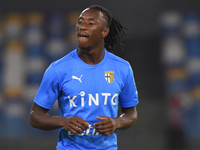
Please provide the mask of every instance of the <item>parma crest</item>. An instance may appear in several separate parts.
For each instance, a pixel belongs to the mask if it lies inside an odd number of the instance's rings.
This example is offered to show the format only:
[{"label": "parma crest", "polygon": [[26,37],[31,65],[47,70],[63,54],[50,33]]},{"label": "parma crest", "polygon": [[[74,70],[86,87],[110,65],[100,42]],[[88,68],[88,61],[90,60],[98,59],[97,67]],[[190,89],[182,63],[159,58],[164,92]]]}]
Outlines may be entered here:
[{"label": "parma crest", "polygon": [[112,71],[105,71],[105,78],[108,83],[112,83],[114,80],[114,72]]}]

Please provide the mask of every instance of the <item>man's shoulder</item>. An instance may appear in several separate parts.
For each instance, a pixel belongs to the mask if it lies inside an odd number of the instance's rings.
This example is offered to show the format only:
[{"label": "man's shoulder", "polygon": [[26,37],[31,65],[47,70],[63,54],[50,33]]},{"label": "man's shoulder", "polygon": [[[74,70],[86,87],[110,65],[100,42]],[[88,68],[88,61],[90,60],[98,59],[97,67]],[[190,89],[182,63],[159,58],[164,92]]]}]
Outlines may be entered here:
[{"label": "man's shoulder", "polygon": [[69,63],[77,58],[75,56],[76,50],[74,50],[72,51],[63,57],[56,61],[51,64],[55,67],[58,67],[63,65],[67,66],[67,64],[71,64]]},{"label": "man's shoulder", "polygon": [[119,64],[117,65],[122,65],[129,66],[129,62],[126,60],[118,56],[117,55],[110,52],[108,52],[108,57],[111,61],[115,61],[113,62]]}]

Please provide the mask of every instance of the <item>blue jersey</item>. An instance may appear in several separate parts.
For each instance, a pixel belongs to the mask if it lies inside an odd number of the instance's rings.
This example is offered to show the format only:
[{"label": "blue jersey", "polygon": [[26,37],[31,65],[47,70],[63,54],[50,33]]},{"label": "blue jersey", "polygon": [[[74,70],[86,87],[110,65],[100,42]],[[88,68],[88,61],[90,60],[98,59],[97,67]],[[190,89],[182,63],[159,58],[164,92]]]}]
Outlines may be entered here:
[{"label": "blue jersey", "polygon": [[57,148],[59,150],[63,149],[68,150],[76,149],[85,150],[101,149],[112,150],[117,149],[117,142],[116,131],[108,136],[104,136],[95,131],[93,124],[101,120],[96,119],[97,116],[107,116],[115,119],[118,115],[118,105],[124,108],[128,107],[132,107],[138,104],[138,95],[134,79],[133,72],[129,63],[115,55],[105,50],[105,54],[103,60],[99,63],[95,65],[90,65],[83,62],[79,57],[76,49],[63,58],[51,64],[48,68],[45,73],[39,89],[34,100],[35,103],[44,108],[48,109],[52,108],[56,100],[58,100],[59,108],[59,114],[64,117],[75,116],[80,117],[90,123],[90,128],[78,135],[75,135],[61,127]]}]

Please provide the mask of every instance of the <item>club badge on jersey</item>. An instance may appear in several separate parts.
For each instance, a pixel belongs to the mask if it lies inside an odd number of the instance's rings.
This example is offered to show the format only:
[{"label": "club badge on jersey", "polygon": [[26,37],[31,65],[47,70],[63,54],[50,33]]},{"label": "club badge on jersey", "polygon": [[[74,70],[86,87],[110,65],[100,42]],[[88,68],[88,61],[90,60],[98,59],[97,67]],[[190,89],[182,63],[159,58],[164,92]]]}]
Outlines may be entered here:
[{"label": "club badge on jersey", "polygon": [[112,71],[105,71],[105,78],[108,83],[112,83],[114,80],[114,72]]}]

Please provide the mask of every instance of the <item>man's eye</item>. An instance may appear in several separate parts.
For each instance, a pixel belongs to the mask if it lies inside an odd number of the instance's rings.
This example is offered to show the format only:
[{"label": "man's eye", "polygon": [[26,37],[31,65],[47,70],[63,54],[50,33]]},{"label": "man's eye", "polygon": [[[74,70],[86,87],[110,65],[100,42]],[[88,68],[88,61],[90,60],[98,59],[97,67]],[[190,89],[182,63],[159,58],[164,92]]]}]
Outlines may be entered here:
[{"label": "man's eye", "polygon": [[89,24],[91,25],[95,25],[95,23],[90,22]]},{"label": "man's eye", "polygon": [[83,22],[82,21],[78,21],[78,24],[82,24]]}]

